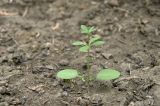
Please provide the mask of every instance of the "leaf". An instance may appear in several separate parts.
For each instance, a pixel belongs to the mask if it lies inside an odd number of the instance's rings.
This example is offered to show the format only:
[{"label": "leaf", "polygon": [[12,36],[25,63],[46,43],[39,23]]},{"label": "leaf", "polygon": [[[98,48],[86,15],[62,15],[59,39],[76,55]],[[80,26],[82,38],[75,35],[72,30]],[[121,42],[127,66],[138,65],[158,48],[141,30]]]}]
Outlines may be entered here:
[{"label": "leaf", "polygon": [[120,76],[120,72],[117,71],[112,69],[103,69],[98,73],[96,78],[99,80],[110,80],[118,78]]},{"label": "leaf", "polygon": [[57,77],[63,79],[72,79],[77,77],[78,75],[78,74],[77,70],[71,69],[64,69],[66,70],[62,70],[57,73]]},{"label": "leaf", "polygon": [[91,43],[89,44],[91,44],[100,39],[102,38],[100,36],[96,36],[92,38],[91,38],[89,42]]},{"label": "leaf", "polygon": [[104,41],[97,41],[95,42],[91,45],[97,46],[101,45],[105,43]]},{"label": "leaf", "polygon": [[88,32],[91,33],[95,31],[96,29],[93,27],[89,27],[88,31],[89,30]]},{"label": "leaf", "polygon": [[89,28],[87,26],[83,25],[81,25],[81,33],[83,33],[88,34],[89,32]]},{"label": "leaf", "polygon": [[86,43],[81,41],[76,41],[72,43],[73,45],[78,46],[86,45]]},{"label": "leaf", "polygon": [[88,52],[88,51],[90,47],[87,45],[80,47],[79,51],[82,52]]},{"label": "leaf", "polygon": [[81,25],[81,33],[89,34],[95,31],[96,29],[93,27],[88,27],[85,25]]}]

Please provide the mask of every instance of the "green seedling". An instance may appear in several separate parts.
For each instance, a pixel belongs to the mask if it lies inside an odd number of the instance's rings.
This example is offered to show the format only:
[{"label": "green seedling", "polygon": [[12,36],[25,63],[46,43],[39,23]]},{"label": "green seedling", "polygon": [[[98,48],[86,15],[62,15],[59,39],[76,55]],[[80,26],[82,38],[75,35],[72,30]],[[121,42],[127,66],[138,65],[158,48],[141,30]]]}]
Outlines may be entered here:
[{"label": "green seedling", "polygon": [[[84,81],[85,81],[88,87],[88,92],[89,90],[89,84],[93,77],[92,75],[91,77],[91,69],[90,71],[92,60],[93,62],[93,57],[91,55],[91,49],[92,51],[93,47],[103,45],[105,43],[99,35],[95,35],[92,33],[96,31],[97,30],[93,27],[88,27],[84,25],[81,25],[81,32],[85,37],[86,35],[86,40],[84,41],[76,41],[72,43],[74,46],[78,46],[79,47],[79,51],[82,52],[86,53],[87,54],[86,59],[87,71],[86,69],[87,74],[83,75],[79,74],[81,72],[73,69],[68,69],[62,70],[57,73],[57,77],[63,79],[72,79],[78,77],[82,79]],[[103,81],[115,79],[119,77],[120,76],[120,72],[117,71],[113,69],[102,69],[97,75],[95,79],[99,80],[103,80]]]}]

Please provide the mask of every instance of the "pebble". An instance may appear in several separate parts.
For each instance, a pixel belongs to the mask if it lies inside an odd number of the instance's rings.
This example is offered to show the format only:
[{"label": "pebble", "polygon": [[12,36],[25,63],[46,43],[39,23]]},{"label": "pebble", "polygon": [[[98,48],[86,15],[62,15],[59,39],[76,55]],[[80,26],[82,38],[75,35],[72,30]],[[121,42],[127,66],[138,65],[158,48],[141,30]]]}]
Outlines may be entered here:
[{"label": "pebble", "polygon": [[8,60],[7,56],[4,56],[0,58],[0,63],[7,62],[8,62]]},{"label": "pebble", "polygon": [[1,101],[0,106],[8,106],[10,105],[6,102],[2,102]]},{"label": "pebble", "polygon": [[112,6],[119,6],[119,4],[118,0],[105,0],[104,3],[107,4],[111,5]]},{"label": "pebble", "polygon": [[147,24],[149,21],[146,19],[142,19],[142,24]]},{"label": "pebble", "polygon": [[113,67],[113,64],[109,62],[105,61],[107,62],[104,62],[100,65],[104,66],[102,67],[105,68]]},{"label": "pebble", "polygon": [[69,106],[69,103],[66,101],[61,101],[63,105],[68,106]]},{"label": "pebble", "polygon": [[2,86],[1,88],[0,86],[0,94],[2,94],[6,93],[6,87]]},{"label": "pebble", "polygon": [[68,96],[68,93],[69,92],[65,91],[61,93],[63,94],[60,96]]},{"label": "pebble", "polygon": [[120,66],[123,71],[125,72],[129,72],[133,69],[131,69],[131,64],[129,63],[122,63]]},{"label": "pebble", "polygon": [[44,73],[44,75],[43,76],[47,78],[52,78],[53,77],[53,73]]},{"label": "pebble", "polygon": [[5,86],[9,83],[8,82],[7,80],[3,80],[1,81],[0,82],[0,86]]},{"label": "pebble", "polygon": [[14,53],[15,49],[14,47],[8,47],[7,50],[9,53]]},{"label": "pebble", "polygon": [[51,70],[55,70],[55,68],[51,65],[46,65],[46,68]]},{"label": "pebble", "polygon": [[101,51],[101,48],[95,48],[95,52],[97,53],[101,53],[102,49]]},{"label": "pebble", "polygon": [[82,97],[78,97],[77,100],[77,104],[81,106],[90,106],[90,103],[89,99],[83,98]]},{"label": "pebble", "polygon": [[113,55],[109,53],[102,53],[102,55],[104,58],[108,60],[113,58]]},{"label": "pebble", "polygon": [[16,100],[15,98],[12,102],[13,105],[15,105],[21,104],[21,101],[20,100],[16,98]]},{"label": "pebble", "polygon": [[52,44],[49,42],[48,42],[44,44],[44,48],[50,48]]},{"label": "pebble", "polygon": [[67,59],[63,59],[58,63],[62,66],[68,66],[69,65],[69,61]]},{"label": "pebble", "polygon": [[102,106],[103,105],[102,100],[102,95],[98,94],[94,94],[91,99],[92,104],[96,106]]}]

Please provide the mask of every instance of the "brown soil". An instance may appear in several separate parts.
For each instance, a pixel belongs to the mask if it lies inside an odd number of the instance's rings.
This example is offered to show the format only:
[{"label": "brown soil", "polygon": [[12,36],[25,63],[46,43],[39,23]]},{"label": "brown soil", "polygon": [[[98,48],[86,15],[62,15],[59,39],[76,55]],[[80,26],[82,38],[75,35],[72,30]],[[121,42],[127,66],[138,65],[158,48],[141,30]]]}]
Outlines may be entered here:
[{"label": "brown soil", "polygon": [[[0,3],[0,106],[160,106],[160,0],[1,0]],[[78,69],[83,73],[85,73],[84,54],[78,52],[76,47],[72,46],[71,42],[78,39],[81,39],[79,28],[81,24],[94,26],[98,29],[96,33],[101,35],[107,43],[105,45],[92,51],[96,58],[92,67],[92,73],[95,74],[100,69],[106,67],[113,68],[121,72],[121,78],[112,81],[106,82],[95,81],[90,84],[91,90],[90,94],[87,93],[86,87],[83,82],[76,79],[73,81],[73,85],[69,85],[62,81],[56,78],[56,73],[60,70],[68,67]]]}]

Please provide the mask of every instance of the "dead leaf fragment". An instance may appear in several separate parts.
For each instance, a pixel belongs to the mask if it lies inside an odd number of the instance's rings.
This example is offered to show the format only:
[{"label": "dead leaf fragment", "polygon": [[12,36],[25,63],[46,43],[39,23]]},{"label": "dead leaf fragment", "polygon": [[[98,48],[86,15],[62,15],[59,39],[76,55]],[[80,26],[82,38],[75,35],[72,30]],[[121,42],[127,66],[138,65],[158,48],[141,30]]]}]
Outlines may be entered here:
[{"label": "dead leaf fragment", "polygon": [[16,13],[10,13],[4,10],[0,10],[0,16],[13,16],[18,14]]},{"label": "dead leaf fragment", "polygon": [[55,31],[59,29],[60,24],[58,23],[56,23],[56,25],[51,27],[53,31]]},{"label": "dead leaf fragment", "polygon": [[34,86],[30,87],[26,87],[31,90],[39,93],[43,93],[44,92],[44,88],[45,86],[41,84],[39,85]]}]

